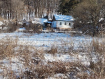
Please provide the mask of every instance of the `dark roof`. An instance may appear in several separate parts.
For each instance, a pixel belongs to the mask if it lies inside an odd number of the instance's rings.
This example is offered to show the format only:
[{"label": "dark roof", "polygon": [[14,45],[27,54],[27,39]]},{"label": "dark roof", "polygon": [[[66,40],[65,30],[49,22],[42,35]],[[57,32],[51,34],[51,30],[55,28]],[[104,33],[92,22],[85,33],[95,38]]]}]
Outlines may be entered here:
[{"label": "dark roof", "polygon": [[54,15],[54,20],[67,21],[74,21],[74,18],[72,16],[62,15]]}]

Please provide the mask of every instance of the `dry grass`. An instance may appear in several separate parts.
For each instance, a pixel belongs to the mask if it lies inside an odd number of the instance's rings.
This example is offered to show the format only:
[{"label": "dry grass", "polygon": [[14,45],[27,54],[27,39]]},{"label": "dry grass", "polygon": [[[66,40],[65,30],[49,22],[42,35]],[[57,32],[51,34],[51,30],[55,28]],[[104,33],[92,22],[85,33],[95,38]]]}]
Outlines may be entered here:
[{"label": "dry grass", "polygon": [[13,32],[17,30],[19,28],[23,26],[20,24],[15,25],[17,24],[15,23],[10,22],[7,26],[8,27],[7,32]]},{"label": "dry grass", "polygon": [[[45,62],[44,55],[44,54],[47,52],[41,49],[42,50],[40,50],[32,46],[20,46],[16,43],[18,43],[18,38],[14,39],[11,38],[11,37],[7,37],[1,40],[0,41],[0,56],[1,60],[8,58],[10,62],[12,57],[18,57],[19,61],[24,65],[24,68],[22,68],[19,70],[25,69],[17,77],[16,72],[15,73],[12,69],[12,62],[8,63],[11,65],[11,68],[8,69],[7,67],[0,66],[0,68],[4,68],[4,72],[3,70],[2,75],[4,75],[5,78],[12,79],[45,79],[49,77],[53,77],[55,74],[59,74],[60,73],[65,75],[68,77],[65,79],[71,79],[75,76],[77,77],[75,78],[86,79],[104,79],[105,77],[105,63],[103,59],[105,59],[105,44],[104,40],[101,42],[97,41],[99,40],[94,39],[91,44],[90,47],[85,48],[89,54],[93,52],[96,52],[97,56],[98,62],[94,63],[95,62],[90,62],[90,66],[89,67],[81,64],[80,62],[61,62],[63,61],[55,62]],[[49,53],[53,55],[59,52],[57,47],[52,47],[47,53]],[[74,51],[72,46],[72,48],[69,49],[67,53],[74,52],[81,52],[80,50],[78,51]],[[69,75],[72,74],[72,77]],[[85,51],[81,51],[83,52]],[[16,63],[15,61],[14,63]]]},{"label": "dry grass", "polygon": [[3,78],[7,78],[12,79],[16,77],[12,69],[13,68],[10,68],[6,67],[6,66],[2,60],[7,59],[9,60],[7,61],[10,61],[10,62],[5,62],[6,63],[9,65],[7,66],[11,65],[11,62],[10,60],[11,60],[11,58],[15,56],[15,50],[14,50],[17,45],[17,40],[19,39],[13,39],[10,37],[6,37],[0,40],[0,58],[1,62],[0,60],[1,65],[0,69],[3,69],[3,73],[2,71],[1,74],[3,77]]},{"label": "dry grass", "polygon": [[[34,68],[35,64],[35,63],[40,62],[36,60],[36,62],[33,62],[33,57],[35,60],[35,56],[37,59],[39,57],[41,59],[43,55],[42,56],[43,53],[36,51],[36,49],[34,47],[30,46],[20,46],[16,43],[18,43],[18,38],[14,39],[10,37],[6,37],[0,40],[0,51],[1,49],[0,54],[0,58],[1,62],[0,62],[2,66],[0,68],[4,69],[2,70],[4,71],[0,74],[4,77],[2,78],[16,79],[16,75],[17,76],[14,70],[12,70],[12,65],[14,64],[18,64],[19,63],[24,65],[24,68],[20,68],[20,70],[18,67],[19,71],[20,71],[23,71],[18,73],[20,74],[20,78],[21,77],[21,73],[22,73],[24,71],[22,70],[26,68],[27,68],[31,70],[32,69]],[[10,60],[14,57],[14,58],[18,58],[19,62],[12,61]],[[9,65],[7,66],[5,65],[2,60],[4,60],[5,59],[9,59],[7,60],[10,61],[5,63]]]},{"label": "dry grass", "polygon": [[52,46],[50,50],[47,50],[47,53],[51,54],[55,55],[53,54],[59,53],[57,51],[57,47]]},{"label": "dry grass", "polygon": [[34,70],[38,73],[38,78],[47,78],[49,76],[59,73],[63,73],[63,74],[67,73],[66,67],[64,66],[67,66],[63,64],[65,63],[59,62],[54,62],[46,65],[42,65],[36,66],[38,67]]},{"label": "dry grass", "polygon": [[5,37],[5,38],[0,40],[0,58],[3,59],[7,57],[9,57],[13,56],[13,55],[15,52],[14,48],[17,46],[17,40],[19,39],[11,39],[11,37]]},{"label": "dry grass", "polygon": [[58,73],[66,75],[68,78],[66,79],[69,79],[69,76],[67,74],[71,72],[76,72],[77,71],[76,68],[77,67],[79,66],[80,68],[80,65],[78,65],[75,63],[64,62],[58,61],[60,62],[48,62],[46,65],[42,64],[38,64],[35,69],[35,70],[26,71],[24,74],[27,76],[25,77],[29,77],[30,75],[37,79],[47,79],[48,77],[52,77],[56,74],[60,74]]},{"label": "dry grass", "polygon": [[0,21],[3,21],[5,19],[1,17],[0,16]]},{"label": "dry grass", "polygon": [[[104,79],[105,77],[105,73],[104,75],[105,71],[105,60],[104,62],[105,58],[105,48],[104,50],[105,46],[104,43],[105,45],[105,41],[102,39],[99,43],[99,40],[95,38],[94,40],[93,38],[92,45],[90,52],[91,55],[91,52],[95,52],[95,53],[97,56],[97,62],[95,63],[91,61],[90,64],[90,68],[93,73],[90,77],[92,79]],[[92,56],[91,57],[92,59]]]}]

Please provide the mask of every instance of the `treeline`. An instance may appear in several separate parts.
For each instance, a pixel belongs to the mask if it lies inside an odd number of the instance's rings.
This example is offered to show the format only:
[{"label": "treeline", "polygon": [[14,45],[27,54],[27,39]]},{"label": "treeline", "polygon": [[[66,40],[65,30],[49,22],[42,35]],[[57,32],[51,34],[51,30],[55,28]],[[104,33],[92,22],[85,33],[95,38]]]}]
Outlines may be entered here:
[{"label": "treeline", "polygon": [[70,15],[73,10],[76,6],[78,4],[84,0],[60,0],[59,3],[60,1],[59,10],[58,11],[62,13],[60,14],[63,14]]},{"label": "treeline", "polygon": [[75,22],[74,26],[77,28],[81,29],[85,32],[92,33],[93,35],[93,36],[98,33],[99,33],[99,30],[103,30],[103,29],[105,26],[105,0],[60,0],[61,2],[60,6],[59,7],[59,11],[63,14],[71,15],[75,18]]},{"label": "treeline", "polygon": [[33,18],[34,17],[42,17],[47,15],[52,16],[50,15],[56,13],[58,8],[59,0],[0,0],[0,15],[1,17],[9,20],[12,19],[17,19],[15,20],[19,19],[17,20],[22,19],[28,19],[29,20]]}]

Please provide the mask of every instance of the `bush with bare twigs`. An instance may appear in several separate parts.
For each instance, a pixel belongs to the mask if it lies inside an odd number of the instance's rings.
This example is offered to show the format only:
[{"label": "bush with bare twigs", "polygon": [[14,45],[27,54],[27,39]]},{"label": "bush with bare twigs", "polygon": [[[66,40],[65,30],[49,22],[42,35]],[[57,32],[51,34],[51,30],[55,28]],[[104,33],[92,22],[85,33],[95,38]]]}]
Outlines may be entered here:
[{"label": "bush with bare twigs", "polygon": [[24,27],[26,28],[26,32],[35,33],[41,33],[43,28],[43,25],[39,24],[34,24],[31,22],[29,22],[29,25],[25,25]]}]

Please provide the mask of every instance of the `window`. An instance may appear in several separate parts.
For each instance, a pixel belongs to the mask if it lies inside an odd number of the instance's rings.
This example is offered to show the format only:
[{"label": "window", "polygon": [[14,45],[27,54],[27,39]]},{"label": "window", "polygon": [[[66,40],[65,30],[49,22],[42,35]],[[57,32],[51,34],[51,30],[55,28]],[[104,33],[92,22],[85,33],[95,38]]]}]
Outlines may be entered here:
[{"label": "window", "polygon": [[65,24],[66,26],[66,21]]},{"label": "window", "polygon": [[71,23],[69,23],[69,26],[71,26]]},{"label": "window", "polygon": [[60,22],[60,25],[62,25],[62,22]]}]

